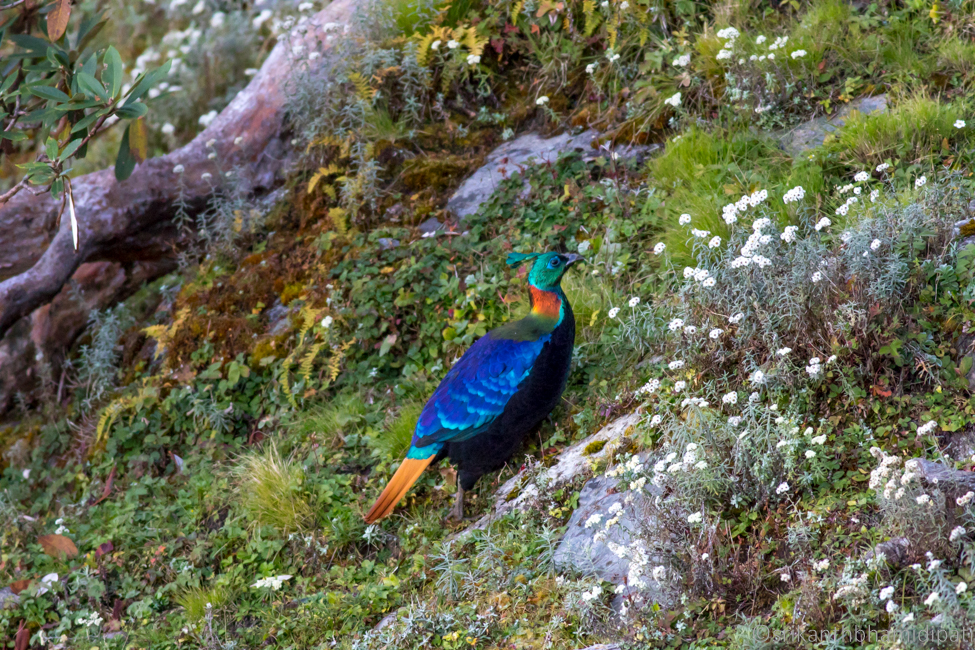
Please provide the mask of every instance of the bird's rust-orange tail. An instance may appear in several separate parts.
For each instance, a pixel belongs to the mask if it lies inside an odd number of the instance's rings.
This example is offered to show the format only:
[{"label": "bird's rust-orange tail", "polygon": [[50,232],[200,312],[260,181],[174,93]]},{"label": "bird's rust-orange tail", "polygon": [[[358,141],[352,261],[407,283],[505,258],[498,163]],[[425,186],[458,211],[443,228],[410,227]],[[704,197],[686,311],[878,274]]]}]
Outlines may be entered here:
[{"label": "bird's rust-orange tail", "polygon": [[435,454],[426,459],[419,459],[405,458],[375,503],[364,517],[366,523],[371,524],[389,515],[397,504],[419,477],[424,470],[434,459]]}]

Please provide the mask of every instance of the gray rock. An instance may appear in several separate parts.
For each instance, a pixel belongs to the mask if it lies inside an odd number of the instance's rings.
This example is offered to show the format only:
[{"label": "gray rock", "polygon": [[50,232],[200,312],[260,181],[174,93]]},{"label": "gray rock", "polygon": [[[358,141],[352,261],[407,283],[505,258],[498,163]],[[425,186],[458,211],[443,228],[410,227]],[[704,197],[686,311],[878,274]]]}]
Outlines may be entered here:
[{"label": "gray rock", "polygon": [[[447,205],[448,210],[459,218],[475,213],[481,205],[489,199],[503,180],[527,166],[534,164],[553,162],[563,153],[573,150],[582,150],[584,159],[593,159],[608,152],[592,145],[600,137],[596,130],[588,130],[575,136],[566,133],[550,138],[543,138],[535,133],[528,133],[498,147],[488,155],[485,164],[466,180],[462,184],[450,198]],[[639,146],[626,145],[611,149],[623,159],[628,159],[643,155],[657,149],[659,145]]]},{"label": "gray rock", "polygon": [[[616,544],[628,548],[637,542],[647,544],[653,535],[654,523],[647,510],[646,498],[642,492],[616,492],[617,479],[601,476],[590,479],[580,492],[579,505],[571,517],[565,534],[553,558],[556,571],[595,576],[616,585],[626,584],[631,560],[616,555],[610,548]],[[657,586],[648,576],[644,576],[649,586],[641,590],[630,588],[614,599],[613,607],[619,611],[624,595],[633,594],[644,601],[666,605],[670,603],[669,594]],[[660,546],[650,543],[648,550],[651,566],[667,565],[667,559]],[[596,533],[605,529],[605,523],[616,516],[609,510],[619,503],[619,520],[608,529],[605,538],[596,541]],[[600,523],[586,528],[586,522],[594,515],[601,515]]]},{"label": "gray rock", "polygon": [[885,94],[872,97],[861,98],[839,107],[833,115],[816,118],[798,126],[780,133],[776,137],[783,148],[792,156],[823,144],[826,136],[843,125],[854,110],[864,114],[879,113],[887,112],[887,100]]},{"label": "gray rock", "polygon": [[435,218],[431,217],[419,225],[418,228],[422,233],[427,234],[435,232],[443,227],[442,223]]},{"label": "gray rock", "polygon": [[880,554],[883,554],[888,565],[894,568],[901,568],[907,565],[909,557],[909,541],[903,537],[898,537],[879,544],[865,554],[865,559],[869,560]]},{"label": "gray rock", "polygon": [[914,459],[919,473],[924,480],[932,484],[936,484],[941,490],[949,490],[953,489],[961,491],[975,490],[975,472],[951,469],[942,463],[923,459]]},{"label": "gray rock", "polygon": [[19,601],[19,595],[13,593],[12,589],[9,587],[0,588],[0,609],[15,608]]},{"label": "gray rock", "polygon": [[599,644],[591,646],[580,650],[621,650],[619,645],[615,644]]},{"label": "gray rock", "polygon": [[291,310],[285,306],[279,300],[267,311],[268,321],[268,333],[273,336],[276,336],[286,332],[289,325],[288,317]]},{"label": "gray rock", "polygon": [[494,511],[482,517],[467,529],[458,534],[458,539],[473,530],[486,528],[492,521],[510,512],[520,512],[528,510],[539,498],[539,484],[544,485],[546,490],[556,490],[582,477],[590,475],[595,464],[608,458],[617,448],[619,443],[640,420],[639,413],[632,413],[619,418],[592,435],[563,451],[554,465],[543,470],[536,476],[530,476],[528,469],[523,470],[503,484],[497,491],[494,498],[495,504]]},{"label": "gray rock", "polygon": [[400,241],[396,239],[390,238],[380,238],[376,241],[379,243],[381,250],[388,250],[396,248],[400,245]]}]

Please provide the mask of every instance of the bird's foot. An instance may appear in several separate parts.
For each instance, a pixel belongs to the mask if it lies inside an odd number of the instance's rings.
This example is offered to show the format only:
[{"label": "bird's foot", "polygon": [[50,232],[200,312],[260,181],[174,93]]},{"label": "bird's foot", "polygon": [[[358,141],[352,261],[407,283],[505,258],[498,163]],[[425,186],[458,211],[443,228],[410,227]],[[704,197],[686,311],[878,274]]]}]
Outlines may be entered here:
[{"label": "bird's foot", "polygon": [[464,514],[463,510],[464,504],[464,491],[458,484],[457,492],[454,504],[450,512],[447,516],[448,520],[454,521],[459,523],[464,521]]}]

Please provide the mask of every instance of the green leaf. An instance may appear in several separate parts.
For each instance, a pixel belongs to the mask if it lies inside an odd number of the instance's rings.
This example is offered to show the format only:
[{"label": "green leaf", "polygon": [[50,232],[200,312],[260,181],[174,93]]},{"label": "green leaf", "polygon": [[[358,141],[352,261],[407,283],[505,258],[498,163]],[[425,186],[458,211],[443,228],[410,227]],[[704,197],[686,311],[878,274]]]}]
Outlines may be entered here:
[{"label": "green leaf", "polygon": [[69,142],[64,148],[61,152],[59,157],[61,160],[65,160],[75,153],[82,143],[84,138],[80,137]]},{"label": "green leaf", "polygon": [[74,49],[79,53],[83,52],[92,41],[105,26],[108,22],[108,19],[103,19],[97,22],[92,22],[97,20],[97,16],[93,18],[83,21],[78,33],[77,42]]},{"label": "green leaf", "polygon": [[70,98],[67,94],[60,90],[51,86],[41,85],[31,86],[29,90],[33,94],[47,100],[57,101],[63,103],[69,102]]},{"label": "green leaf", "polygon": [[7,76],[0,87],[0,94],[3,94],[9,91],[12,86],[17,79],[19,75],[18,71],[14,70],[9,74]]},{"label": "green leaf", "polygon": [[146,104],[139,102],[130,105],[127,104],[117,111],[117,114],[120,119],[136,119],[145,116],[148,112],[148,108]]},{"label": "green leaf", "polygon": [[86,116],[77,122],[71,129],[71,133],[75,133],[85,129],[96,121],[102,115],[104,111],[99,111]]},{"label": "green leaf", "polygon": [[59,148],[56,140],[52,138],[48,137],[45,144],[45,152],[49,160],[56,160],[59,152]]},{"label": "green leaf", "polygon": [[108,99],[108,92],[104,87],[94,76],[81,70],[77,75],[79,86],[82,91],[95,96],[103,100]]},{"label": "green leaf", "polygon": [[57,198],[64,189],[64,182],[63,178],[58,178],[52,183],[51,188],[51,194],[53,198]]},{"label": "green leaf", "polygon": [[171,61],[168,61],[161,66],[149,72],[142,75],[128,95],[127,101],[124,106],[128,106],[134,103],[139,99],[153,86],[163,77],[168,74],[171,67]]},{"label": "green leaf", "polygon": [[5,132],[2,132],[2,138],[9,140],[13,142],[18,142],[27,139],[27,135],[25,133],[18,131],[9,131]]},{"label": "green leaf", "polygon": [[129,136],[131,124],[127,127],[123,135],[119,148],[115,165],[115,176],[118,181],[124,181],[130,176],[136,165],[136,159],[134,158],[130,149]]},{"label": "green leaf", "polygon": [[107,66],[102,78],[113,98],[117,98],[121,90],[124,73],[124,69],[122,60],[117,50],[110,45],[105,54],[103,59]]},{"label": "green leaf", "polygon": [[25,34],[16,34],[10,36],[10,40],[18,47],[28,51],[32,56],[45,57],[48,48],[51,47],[48,42],[40,38]]}]

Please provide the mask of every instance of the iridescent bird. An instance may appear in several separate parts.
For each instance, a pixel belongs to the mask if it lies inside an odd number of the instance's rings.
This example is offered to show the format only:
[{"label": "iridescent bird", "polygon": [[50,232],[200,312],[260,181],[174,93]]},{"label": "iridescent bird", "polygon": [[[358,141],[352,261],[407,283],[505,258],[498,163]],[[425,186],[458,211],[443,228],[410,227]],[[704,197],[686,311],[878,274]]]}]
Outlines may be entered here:
[{"label": "iridescent bird", "polygon": [[542,254],[510,254],[506,262],[513,267],[531,259],[532,267],[528,275],[531,309],[529,315],[491,331],[474,343],[443,379],[419,416],[408,453],[392,478],[365,517],[367,524],[388,516],[428,465],[447,457],[457,468],[458,490],[451,517],[463,520],[464,493],[472,489],[481,475],[501,468],[515,452],[526,434],[535,428],[556,406],[565,388],[570,368],[575,334],[575,324],[571,307],[560,286],[563,275],[571,265],[582,259],[580,255],[550,252]]}]

